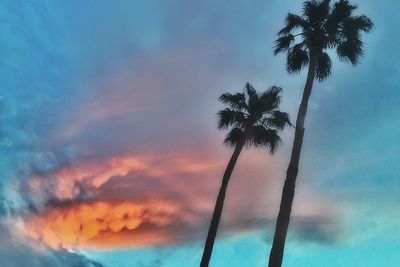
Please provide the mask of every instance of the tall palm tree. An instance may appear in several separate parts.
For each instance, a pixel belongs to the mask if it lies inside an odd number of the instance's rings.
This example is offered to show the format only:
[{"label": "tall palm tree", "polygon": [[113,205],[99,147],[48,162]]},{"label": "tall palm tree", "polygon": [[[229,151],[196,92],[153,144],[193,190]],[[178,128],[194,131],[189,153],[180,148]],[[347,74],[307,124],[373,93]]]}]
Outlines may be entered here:
[{"label": "tall palm tree", "polygon": [[312,90],[314,78],[323,82],[331,73],[331,60],[327,51],[335,50],[340,60],[356,65],[363,54],[363,43],[361,39],[361,33],[369,33],[374,25],[367,16],[352,14],[358,7],[345,0],[340,0],[331,5],[330,0],[317,1],[313,0],[304,2],[301,16],[289,12],[285,21],[286,25],[278,33],[274,53],[287,53],[286,67],[289,74],[299,73],[308,64],[308,74],[296,122],[295,135],[290,162],[287,170],[287,174],[283,189],[281,203],[276,225],[274,238],[269,260],[269,267],[281,267],[285,241],[289,223],[292,204],[294,196],[295,186],[304,132],[304,123],[306,115],[308,102]]},{"label": "tall palm tree", "polygon": [[216,202],[204,249],[200,267],[208,267],[216,235],[222,212],[226,191],[231,175],[240,153],[245,145],[250,146],[264,146],[268,147],[270,152],[274,154],[281,140],[277,133],[290,123],[288,114],[278,110],[281,98],[280,96],[282,89],[274,86],[262,93],[257,93],[255,89],[248,83],[245,86],[245,92],[233,94],[227,93],[220,96],[219,101],[229,106],[227,108],[218,112],[219,121],[218,128],[225,130],[230,129],[230,131],[226,136],[224,143],[228,146],[234,147],[234,151],[228,164],[222,179],[222,183],[220,189]]}]

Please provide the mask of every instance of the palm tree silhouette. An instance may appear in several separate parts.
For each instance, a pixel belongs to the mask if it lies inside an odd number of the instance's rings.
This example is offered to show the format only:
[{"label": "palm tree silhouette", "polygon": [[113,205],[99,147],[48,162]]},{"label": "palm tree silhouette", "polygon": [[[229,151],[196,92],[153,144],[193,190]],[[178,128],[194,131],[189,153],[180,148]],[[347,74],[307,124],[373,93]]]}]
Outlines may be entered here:
[{"label": "palm tree silhouette", "polygon": [[226,136],[224,143],[228,146],[234,147],[234,151],[228,164],[222,179],[220,190],[217,198],[200,265],[202,267],[208,267],[223,208],[226,190],[233,170],[240,153],[245,145],[252,146],[264,146],[268,147],[271,154],[275,152],[281,140],[277,132],[281,130],[290,123],[288,114],[278,110],[280,99],[281,88],[274,86],[268,90],[260,94],[248,83],[245,86],[245,93],[238,93],[234,94],[226,93],[220,96],[219,101],[229,106],[227,108],[218,112],[219,121],[218,128],[223,130],[232,129]]},{"label": "palm tree silhouette", "polygon": [[308,74],[296,122],[295,136],[291,156],[283,189],[280,207],[272,246],[269,259],[269,267],[277,267],[281,266],[293,199],[304,132],[304,123],[306,115],[308,102],[312,90],[314,78],[323,82],[331,73],[331,59],[326,51],[335,49],[340,60],[356,65],[363,54],[363,43],[361,39],[361,33],[371,31],[374,25],[366,15],[352,15],[357,6],[345,0],[340,0],[331,5],[330,0],[316,1],[312,0],[304,2],[301,16],[290,13],[286,16],[285,25],[278,33],[278,38],[275,45],[274,54],[287,52],[286,67],[289,74],[299,73],[308,64]]}]

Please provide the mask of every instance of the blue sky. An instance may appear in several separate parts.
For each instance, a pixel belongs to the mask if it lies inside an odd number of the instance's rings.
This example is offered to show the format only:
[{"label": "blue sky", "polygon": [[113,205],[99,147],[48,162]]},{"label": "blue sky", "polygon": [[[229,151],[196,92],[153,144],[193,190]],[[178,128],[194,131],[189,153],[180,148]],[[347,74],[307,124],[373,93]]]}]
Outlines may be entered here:
[{"label": "blue sky", "polygon": [[[285,71],[284,56],[272,56],[273,42],[287,12],[300,12],[302,1],[185,1],[181,0],[155,1],[41,1],[5,0],[0,5],[0,82],[0,231],[5,238],[0,243],[0,265],[15,267],[29,263],[33,266],[196,266],[199,261],[210,215],[220,177],[231,152],[222,145],[223,133],[216,130],[216,112],[222,107],[216,100],[221,93],[241,90],[247,80],[260,90],[276,84],[284,88],[281,108],[295,118],[306,75],[290,76]],[[359,12],[367,14],[375,24],[374,32],[364,37],[366,53],[357,68],[333,58],[333,74],[323,83],[316,82],[311,98],[289,241],[285,253],[284,266],[373,266],[396,267],[400,264],[399,179],[400,130],[398,117],[400,93],[400,69],[398,65],[400,38],[394,31],[400,23],[397,13],[400,3],[394,0],[383,1],[359,0]],[[293,131],[284,131],[282,147],[274,157],[261,150],[254,149],[243,152],[233,176],[226,202],[220,233],[210,266],[266,266],[281,187],[290,154]],[[82,237],[68,227],[78,220],[89,224],[93,218],[85,217],[87,207],[97,216],[118,221],[121,212],[134,211],[125,227],[114,224],[106,231],[87,232]]]}]

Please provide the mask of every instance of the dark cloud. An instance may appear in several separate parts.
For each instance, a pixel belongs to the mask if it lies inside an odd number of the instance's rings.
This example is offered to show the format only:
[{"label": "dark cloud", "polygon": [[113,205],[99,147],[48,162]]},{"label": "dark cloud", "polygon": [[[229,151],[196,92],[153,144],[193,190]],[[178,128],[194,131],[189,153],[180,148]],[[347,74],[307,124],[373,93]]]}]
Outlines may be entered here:
[{"label": "dark cloud", "polygon": [[335,243],[343,239],[342,233],[341,224],[336,221],[335,218],[329,217],[320,216],[316,215],[317,216],[299,216],[292,218],[291,227],[293,235],[291,239],[297,240],[301,242],[308,241],[320,243],[331,244]]},{"label": "dark cloud", "polygon": [[0,258],[0,266],[13,267],[20,267],[24,266],[39,267],[104,267],[104,265],[97,261],[92,260],[77,252],[73,252],[63,249],[57,250],[53,250],[35,241],[25,238],[22,233],[10,232],[13,231],[18,231],[10,224],[17,219],[17,215],[11,202],[6,200],[3,196],[1,184],[0,185]]},{"label": "dark cloud", "polygon": [[[0,266],[15,267],[27,266],[36,267],[50,267],[48,266],[57,267],[104,267],[104,265],[99,262],[88,259],[87,257],[81,254],[68,251],[63,249],[55,251],[44,248],[37,250],[27,245],[22,241],[16,241],[16,238],[12,236],[5,225],[0,225],[0,233],[1,237],[0,246]],[[34,246],[38,247],[36,243]]]}]

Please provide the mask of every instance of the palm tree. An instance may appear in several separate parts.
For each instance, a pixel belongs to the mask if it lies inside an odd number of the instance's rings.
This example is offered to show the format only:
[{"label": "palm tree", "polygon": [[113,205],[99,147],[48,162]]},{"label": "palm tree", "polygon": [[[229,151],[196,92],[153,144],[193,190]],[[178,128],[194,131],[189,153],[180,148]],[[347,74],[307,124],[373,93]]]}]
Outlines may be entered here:
[{"label": "palm tree", "polygon": [[230,129],[230,131],[226,136],[224,143],[228,146],[234,147],[234,151],[228,164],[222,179],[222,183],[220,189],[215,206],[204,249],[200,267],[208,267],[221,216],[226,192],[231,175],[240,153],[245,145],[250,146],[264,146],[268,147],[271,154],[275,152],[281,140],[277,132],[281,130],[290,123],[288,114],[278,110],[280,99],[281,88],[274,86],[268,90],[260,94],[248,83],[245,86],[245,93],[238,93],[234,94],[226,93],[220,96],[219,101],[229,106],[227,108],[218,112],[219,121],[218,128],[225,130]]},{"label": "palm tree", "polygon": [[289,224],[291,209],[294,196],[295,186],[304,132],[304,123],[306,115],[308,102],[312,90],[314,78],[323,82],[331,73],[331,59],[327,52],[335,49],[340,60],[356,65],[363,54],[363,43],[361,39],[361,33],[369,33],[373,27],[371,20],[365,15],[353,15],[358,6],[350,4],[348,0],[340,0],[331,5],[330,0],[317,1],[313,0],[304,2],[301,16],[289,12],[285,21],[286,25],[278,33],[274,54],[286,52],[286,67],[289,74],[295,74],[300,72],[302,68],[308,65],[308,74],[296,122],[296,127],[292,153],[283,189],[279,213],[277,220],[274,238],[269,260],[269,267],[281,267],[286,236]]}]

